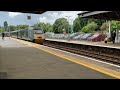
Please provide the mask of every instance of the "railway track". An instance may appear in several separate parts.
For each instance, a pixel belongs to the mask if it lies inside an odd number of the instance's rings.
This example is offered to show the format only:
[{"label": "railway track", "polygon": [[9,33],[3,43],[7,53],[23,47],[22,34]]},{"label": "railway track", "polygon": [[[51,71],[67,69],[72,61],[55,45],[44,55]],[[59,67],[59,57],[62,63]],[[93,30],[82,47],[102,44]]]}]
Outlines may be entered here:
[{"label": "railway track", "polygon": [[91,47],[90,46],[85,48],[85,47],[77,45],[72,44],[68,43],[70,44],[66,44],[61,42],[45,41],[43,45],[54,48],[66,51],[77,54],[85,56],[90,57],[101,60],[102,61],[104,61],[118,65],[120,65],[120,56],[118,53],[117,55],[115,54],[110,54],[112,53],[113,53],[111,50],[111,53],[110,52],[110,50],[108,53],[106,53],[104,52],[108,50],[105,48],[103,48],[107,50],[98,50],[98,52],[95,48]]}]

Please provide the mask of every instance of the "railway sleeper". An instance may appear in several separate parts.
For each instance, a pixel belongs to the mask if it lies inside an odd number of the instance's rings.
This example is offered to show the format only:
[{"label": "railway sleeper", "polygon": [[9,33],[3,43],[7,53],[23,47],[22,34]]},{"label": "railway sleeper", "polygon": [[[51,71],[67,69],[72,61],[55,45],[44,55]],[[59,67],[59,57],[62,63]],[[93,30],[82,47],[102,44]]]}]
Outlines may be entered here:
[{"label": "railway sleeper", "polygon": [[110,58],[119,59],[120,61],[120,57],[112,55],[106,54],[102,54],[102,55]]},{"label": "railway sleeper", "polygon": [[118,63],[117,61],[112,59],[113,58],[109,58],[105,60],[113,62]]},{"label": "railway sleeper", "polygon": [[51,47],[60,49],[74,53],[87,56],[90,57],[101,59],[101,60],[110,62],[115,63],[120,63],[120,57],[119,56],[115,56],[107,54],[104,54],[100,52],[97,53],[92,51],[91,53],[91,51],[76,49],[78,48],[69,47],[71,46],[68,47],[64,45],[60,45],[56,44],[58,45],[53,44],[49,44],[48,42],[48,44],[44,43],[44,45],[49,46]]}]

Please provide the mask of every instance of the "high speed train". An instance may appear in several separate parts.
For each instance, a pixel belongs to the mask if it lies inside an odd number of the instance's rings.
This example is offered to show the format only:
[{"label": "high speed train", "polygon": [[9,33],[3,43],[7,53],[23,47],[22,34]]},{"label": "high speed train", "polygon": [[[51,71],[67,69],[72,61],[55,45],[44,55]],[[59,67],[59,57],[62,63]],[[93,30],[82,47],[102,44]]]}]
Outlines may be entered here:
[{"label": "high speed train", "polygon": [[34,29],[32,30],[19,30],[13,31],[10,33],[11,37],[12,37],[25,40],[31,41],[39,44],[43,44],[43,43],[45,40],[44,31],[39,29],[38,30]]}]

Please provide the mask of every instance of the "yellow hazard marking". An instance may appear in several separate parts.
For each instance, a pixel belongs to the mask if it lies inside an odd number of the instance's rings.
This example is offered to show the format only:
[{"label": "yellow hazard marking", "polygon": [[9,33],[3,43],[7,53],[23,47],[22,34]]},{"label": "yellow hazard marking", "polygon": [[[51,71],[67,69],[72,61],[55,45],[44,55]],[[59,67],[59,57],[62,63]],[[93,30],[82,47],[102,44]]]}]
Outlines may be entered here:
[{"label": "yellow hazard marking", "polygon": [[[87,64],[89,63],[84,63],[80,61],[75,60],[77,59],[72,59],[63,55],[61,55],[51,51],[44,48],[45,49],[40,48],[38,44],[31,43],[26,41],[21,40],[12,38],[13,39],[15,40],[23,43],[33,47],[44,51],[54,55],[62,58],[73,62],[81,65],[92,69],[96,71],[98,71],[107,75],[120,79],[120,72],[118,72],[113,70],[107,69],[108,70],[103,70],[103,66],[102,69],[100,67],[93,65]],[[111,72],[110,73],[110,71],[111,71]]]}]

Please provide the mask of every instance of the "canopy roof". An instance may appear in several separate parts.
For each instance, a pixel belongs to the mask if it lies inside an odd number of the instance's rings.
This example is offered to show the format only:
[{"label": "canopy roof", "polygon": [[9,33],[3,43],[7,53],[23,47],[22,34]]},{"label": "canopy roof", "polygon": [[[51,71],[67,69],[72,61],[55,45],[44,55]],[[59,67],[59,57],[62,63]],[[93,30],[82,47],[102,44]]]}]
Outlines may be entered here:
[{"label": "canopy roof", "polygon": [[120,11],[87,11],[77,14],[80,16],[78,17],[85,18],[89,18],[100,19],[113,20],[120,20]]}]

